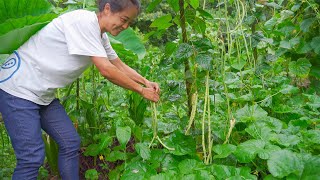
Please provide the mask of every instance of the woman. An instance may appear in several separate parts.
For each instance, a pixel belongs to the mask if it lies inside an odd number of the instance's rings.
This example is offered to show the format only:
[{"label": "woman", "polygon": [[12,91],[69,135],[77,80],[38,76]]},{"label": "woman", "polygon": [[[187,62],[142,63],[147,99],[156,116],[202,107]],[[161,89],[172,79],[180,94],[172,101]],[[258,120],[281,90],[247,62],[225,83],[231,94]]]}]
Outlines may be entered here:
[{"label": "woman", "polygon": [[9,57],[0,69],[0,109],[17,158],[17,164],[12,179],[36,179],[39,167],[43,164],[45,155],[44,144],[41,137],[41,129],[48,133],[59,145],[59,169],[62,179],[79,179],[79,164],[78,151],[80,147],[80,138],[60,102],[54,96],[56,88],[64,87],[77,79],[88,66],[93,63],[104,77],[113,83],[141,94],[145,98],[155,102],[159,100],[159,88],[158,84],[147,80],[120,60],[111,46],[105,31],[115,36],[127,28],[132,20],[138,15],[140,8],[139,0],[102,0],[98,2],[99,10],[98,14],[84,10],[78,10],[64,14],[55,19],[30,39]]}]

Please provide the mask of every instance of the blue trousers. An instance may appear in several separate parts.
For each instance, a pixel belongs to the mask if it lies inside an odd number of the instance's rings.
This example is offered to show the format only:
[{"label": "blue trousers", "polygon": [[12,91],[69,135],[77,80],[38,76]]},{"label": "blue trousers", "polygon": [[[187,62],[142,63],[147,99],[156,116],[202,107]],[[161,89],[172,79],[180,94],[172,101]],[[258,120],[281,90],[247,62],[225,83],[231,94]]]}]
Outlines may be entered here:
[{"label": "blue trousers", "polygon": [[36,104],[30,101],[16,97],[7,93],[0,89],[0,111],[4,120],[5,126],[10,137],[12,145],[16,155],[17,163],[12,179],[17,180],[37,179],[38,171],[44,160],[45,156],[45,152],[44,143],[42,139],[42,129],[57,142],[59,147],[58,164],[61,177],[65,180],[79,180],[79,160],[80,138],[75,129],[72,122],[66,113],[64,108],[60,103],[58,99],[56,99],[46,106]]}]

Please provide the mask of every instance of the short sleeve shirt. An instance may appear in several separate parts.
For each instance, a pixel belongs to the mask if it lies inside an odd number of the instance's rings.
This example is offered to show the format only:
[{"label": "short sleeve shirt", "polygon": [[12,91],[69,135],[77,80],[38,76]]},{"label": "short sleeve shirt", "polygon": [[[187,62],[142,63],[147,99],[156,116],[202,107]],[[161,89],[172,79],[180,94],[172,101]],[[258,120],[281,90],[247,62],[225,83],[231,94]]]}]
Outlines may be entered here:
[{"label": "short sleeve shirt", "polygon": [[55,92],[57,88],[64,87],[78,78],[88,66],[92,65],[91,56],[102,57],[111,60],[115,60],[118,56],[111,46],[108,38],[106,34],[101,35],[98,19],[94,12],[83,10],[77,10],[62,15],[55,19],[33,36],[29,40],[10,56],[0,68],[0,88],[10,94],[33,102],[42,105],[48,105],[55,97]]}]

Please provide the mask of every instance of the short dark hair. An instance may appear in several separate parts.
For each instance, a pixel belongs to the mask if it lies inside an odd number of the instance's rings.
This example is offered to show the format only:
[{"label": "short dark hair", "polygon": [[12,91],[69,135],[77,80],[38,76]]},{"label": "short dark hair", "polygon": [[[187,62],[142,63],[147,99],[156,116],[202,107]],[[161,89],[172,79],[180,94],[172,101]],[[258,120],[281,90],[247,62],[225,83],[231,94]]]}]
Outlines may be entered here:
[{"label": "short dark hair", "polygon": [[101,13],[104,9],[106,4],[108,3],[110,5],[111,11],[112,12],[114,13],[123,11],[125,9],[131,6],[137,6],[135,7],[139,10],[137,11],[140,12],[141,5],[139,0],[98,0],[97,2],[99,10]]}]

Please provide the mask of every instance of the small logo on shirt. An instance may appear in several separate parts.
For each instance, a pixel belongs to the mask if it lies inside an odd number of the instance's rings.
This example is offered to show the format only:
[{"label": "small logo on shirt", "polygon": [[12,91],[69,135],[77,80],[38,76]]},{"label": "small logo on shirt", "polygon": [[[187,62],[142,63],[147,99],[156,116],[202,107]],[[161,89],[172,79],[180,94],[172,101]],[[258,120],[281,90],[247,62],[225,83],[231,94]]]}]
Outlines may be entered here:
[{"label": "small logo on shirt", "polygon": [[0,67],[0,83],[4,82],[8,80],[17,72],[20,67],[21,61],[19,55],[15,50],[14,52]]}]

